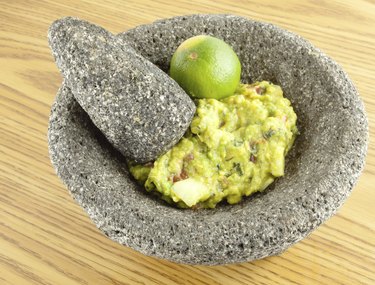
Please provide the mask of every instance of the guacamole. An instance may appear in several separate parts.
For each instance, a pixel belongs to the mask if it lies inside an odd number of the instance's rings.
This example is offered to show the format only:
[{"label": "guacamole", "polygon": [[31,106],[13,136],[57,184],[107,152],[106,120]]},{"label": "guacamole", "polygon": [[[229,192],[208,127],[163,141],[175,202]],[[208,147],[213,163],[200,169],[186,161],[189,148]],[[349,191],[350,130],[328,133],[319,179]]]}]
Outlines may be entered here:
[{"label": "guacamole", "polygon": [[189,129],[184,136],[173,148],[153,162],[143,165],[129,164],[130,171],[135,178],[145,186],[146,190],[156,193],[168,202],[183,208],[191,207],[196,208],[214,208],[216,204],[224,200],[231,204],[239,203],[242,197],[264,189],[273,182],[275,178],[284,175],[284,165],[285,157],[292,145],[297,133],[296,121],[297,117],[288,99],[284,98],[281,88],[268,82],[264,81],[253,84],[240,84],[234,95],[221,100],[211,99],[200,99],[196,101],[197,109]]}]

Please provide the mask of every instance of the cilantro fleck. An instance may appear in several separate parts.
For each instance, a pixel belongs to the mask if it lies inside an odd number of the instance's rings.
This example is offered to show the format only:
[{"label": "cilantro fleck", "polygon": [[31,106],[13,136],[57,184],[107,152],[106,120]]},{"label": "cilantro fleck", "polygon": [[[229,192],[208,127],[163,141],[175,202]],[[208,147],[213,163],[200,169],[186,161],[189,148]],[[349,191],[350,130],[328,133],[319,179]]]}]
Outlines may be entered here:
[{"label": "cilantro fleck", "polygon": [[236,147],[243,145],[243,141],[239,140],[234,140],[233,145]]},{"label": "cilantro fleck", "polygon": [[269,129],[269,130],[263,133],[263,136],[266,140],[270,138],[276,133],[275,130],[271,129]]},{"label": "cilantro fleck", "polygon": [[233,169],[237,172],[239,176],[242,176],[243,174],[242,167],[241,169],[241,164],[239,163],[233,163]]},{"label": "cilantro fleck", "polygon": [[258,143],[253,141],[250,141],[249,145],[250,149],[251,152],[253,153],[257,153],[258,151]]}]

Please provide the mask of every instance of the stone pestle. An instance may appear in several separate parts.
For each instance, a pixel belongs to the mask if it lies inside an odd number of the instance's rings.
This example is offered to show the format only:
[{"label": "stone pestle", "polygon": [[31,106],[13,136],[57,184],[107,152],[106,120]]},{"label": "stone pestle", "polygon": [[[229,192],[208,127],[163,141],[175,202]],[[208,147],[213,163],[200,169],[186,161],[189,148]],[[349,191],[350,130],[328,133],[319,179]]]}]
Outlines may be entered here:
[{"label": "stone pestle", "polygon": [[195,104],[174,80],[152,63],[141,56],[128,44],[99,26],[71,17],[67,17],[55,21],[49,29],[48,36],[49,44],[58,67],[76,100],[112,145],[126,157],[139,163],[144,163],[153,160],[177,143],[189,126],[195,111]]}]

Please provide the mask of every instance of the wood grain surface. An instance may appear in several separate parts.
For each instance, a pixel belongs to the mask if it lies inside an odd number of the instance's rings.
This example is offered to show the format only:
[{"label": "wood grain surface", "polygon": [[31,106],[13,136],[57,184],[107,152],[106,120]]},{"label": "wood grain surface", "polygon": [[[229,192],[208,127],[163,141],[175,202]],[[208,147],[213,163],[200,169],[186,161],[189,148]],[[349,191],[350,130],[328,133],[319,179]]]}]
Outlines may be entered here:
[{"label": "wood grain surface", "polygon": [[[134,1],[105,0],[89,1],[66,0],[62,1],[0,0],[0,210],[0,284],[225,284],[375,284],[375,144],[374,140],[375,104],[374,82],[375,76],[375,2],[370,0],[332,1],[280,1],[276,0],[240,1]],[[46,135],[50,108],[62,79],[50,53],[46,36],[48,27],[53,20],[63,16],[71,15],[94,22],[115,33],[162,18],[191,13],[231,13],[273,23],[302,35],[341,64],[355,83],[365,104],[370,124],[371,135],[366,167],[349,199],[336,215],[307,238],[280,255],[249,263],[213,267],[181,265],[148,257],[113,242],[99,232],[82,209],[75,203],[62,183],[57,177],[49,160]]]}]

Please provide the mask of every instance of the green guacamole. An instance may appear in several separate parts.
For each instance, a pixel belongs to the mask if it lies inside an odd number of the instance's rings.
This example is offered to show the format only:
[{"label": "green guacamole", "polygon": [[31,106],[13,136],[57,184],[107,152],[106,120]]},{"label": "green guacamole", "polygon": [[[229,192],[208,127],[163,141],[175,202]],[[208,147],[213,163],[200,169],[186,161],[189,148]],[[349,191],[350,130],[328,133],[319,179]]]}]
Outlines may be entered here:
[{"label": "green guacamole", "polygon": [[130,171],[135,178],[145,186],[146,190],[156,193],[168,202],[183,208],[191,207],[196,208],[214,208],[216,204],[224,200],[231,204],[239,203],[242,197],[264,189],[273,182],[275,178],[284,175],[284,165],[285,157],[292,145],[297,133],[296,121],[297,117],[288,99],[284,98],[281,88],[268,82],[264,81],[249,85],[241,83],[234,95],[221,100],[211,99],[200,99],[196,101],[197,109],[189,129],[181,140],[170,150],[155,161],[144,165],[129,164]]}]

